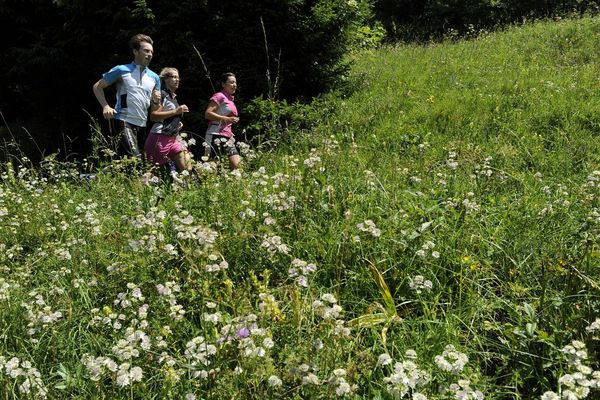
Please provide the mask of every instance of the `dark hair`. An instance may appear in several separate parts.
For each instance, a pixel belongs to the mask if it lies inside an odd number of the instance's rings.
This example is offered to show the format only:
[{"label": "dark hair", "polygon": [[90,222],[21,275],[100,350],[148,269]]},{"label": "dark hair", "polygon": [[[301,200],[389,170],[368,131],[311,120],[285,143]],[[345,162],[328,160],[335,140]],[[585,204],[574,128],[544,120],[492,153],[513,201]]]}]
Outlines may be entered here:
[{"label": "dark hair", "polygon": [[230,72],[225,72],[227,73],[223,73],[220,78],[220,83],[224,84],[225,83],[227,82],[230,77],[236,77],[234,73]]},{"label": "dark hair", "polygon": [[149,36],[142,34],[137,34],[133,36],[132,36],[130,40],[129,45],[131,50],[139,50],[141,42],[146,42],[152,45],[153,45],[153,41]]}]

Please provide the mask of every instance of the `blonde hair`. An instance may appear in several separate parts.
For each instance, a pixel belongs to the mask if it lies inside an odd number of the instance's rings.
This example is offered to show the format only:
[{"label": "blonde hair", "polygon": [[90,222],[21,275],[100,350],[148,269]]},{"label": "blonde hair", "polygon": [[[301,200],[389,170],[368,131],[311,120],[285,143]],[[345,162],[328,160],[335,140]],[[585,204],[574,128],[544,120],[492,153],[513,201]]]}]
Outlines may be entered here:
[{"label": "blonde hair", "polygon": [[179,72],[176,68],[172,67],[166,67],[162,69],[159,76],[164,82],[164,79],[172,75],[173,73],[178,74],[179,74]]}]

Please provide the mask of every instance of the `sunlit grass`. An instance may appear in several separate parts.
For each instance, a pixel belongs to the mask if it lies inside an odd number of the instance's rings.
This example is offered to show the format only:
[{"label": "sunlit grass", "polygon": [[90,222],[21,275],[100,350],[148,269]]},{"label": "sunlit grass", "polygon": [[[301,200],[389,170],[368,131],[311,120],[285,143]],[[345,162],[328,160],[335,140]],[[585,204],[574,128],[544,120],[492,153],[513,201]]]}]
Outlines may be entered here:
[{"label": "sunlit grass", "polygon": [[116,162],[96,171],[93,180],[76,169],[48,159],[42,170],[12,164],[3,166],[0,205],[0,388],[4,398],[44,397],[101,398],[413,398],[541,398],[592,398],[600,385],[597,356],[600,215],[598,199],[600,185],[596,49],[600,19],[537,23],[468,41],[427,46],[399,46],[361,54],[353,68],[356,92],[324,96],[314,130],[296,133],[292,142],[261,153],[237,175],[198,164],[201,178],[185,187],[127,171],[135,170]]}]

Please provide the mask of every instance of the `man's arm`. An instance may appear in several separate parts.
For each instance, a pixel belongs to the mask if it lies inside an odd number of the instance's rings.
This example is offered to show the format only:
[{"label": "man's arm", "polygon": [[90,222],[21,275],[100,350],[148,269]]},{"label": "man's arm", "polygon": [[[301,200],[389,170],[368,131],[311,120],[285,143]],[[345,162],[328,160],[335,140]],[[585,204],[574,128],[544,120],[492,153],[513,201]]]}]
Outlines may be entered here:
[{"label": "man's arm", "polygon": [[95,96],[97,100],[100,104],[102,108],[103,115],[106,120],[114,118],[115,111],[108,103],[105,97],[104,88],[111,86],[103,79],[99,79],[93,86],[93,91]]}]

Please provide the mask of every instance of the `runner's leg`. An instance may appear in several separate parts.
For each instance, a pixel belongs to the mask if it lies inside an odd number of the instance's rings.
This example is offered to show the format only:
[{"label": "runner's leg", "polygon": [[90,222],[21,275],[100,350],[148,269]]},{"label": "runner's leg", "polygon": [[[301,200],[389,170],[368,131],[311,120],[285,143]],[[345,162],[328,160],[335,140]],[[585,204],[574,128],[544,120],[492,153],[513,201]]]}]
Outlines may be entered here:
[{"label": "runner's leg", "polygon": [[127,155],[133,156],[141,160],[142,156],[138,146],[137,135],[138,133],[136,129],[137,127],[133,126],[126,122],[121,121],[122,125],[121,140],[121,144],[125,151]]}]

